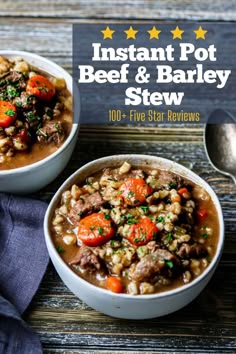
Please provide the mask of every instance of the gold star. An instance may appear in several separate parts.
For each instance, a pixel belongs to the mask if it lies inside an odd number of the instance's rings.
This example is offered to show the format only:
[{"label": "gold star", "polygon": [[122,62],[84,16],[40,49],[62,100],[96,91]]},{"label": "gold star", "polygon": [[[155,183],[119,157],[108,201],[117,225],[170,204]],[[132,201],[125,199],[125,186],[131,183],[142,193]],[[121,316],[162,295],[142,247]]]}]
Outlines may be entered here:
[{"label": "gold star", "polygon": [[136,35],[139,31],[138,30],[134,30],[132,26],[131,25],[129,29],[124,31],[125,32],[127,36],[126,39],[136,39]]},{"label": "gold star", "polygon": [[195,33],[196,37],[196,39],[204,39],[205,41],[205,35],[208,31],[207,30],[203,30],[201,26],[198,28],[199,29],[192,31]]},{"label": "gold star", "polygon": [[159,35],[162,31],[157,29],[154,25],[153,28],[147,31],[149,33],[150,37],[149,39],[154,39],[152,38],[159,39]]},{"label": "gold star", "polygon": [[117,32],[115,30],[111,30],[108,25],[106,28],[106,29],[101,31],[103,34],[103,39],[114,39],[112,38],[113,34],[113,33]]},{"label": "gold star", "polygon": [[184,32],[184,30],[181,30],[177,25],[176,28],[174,30],[170,31],[173,35],[173,39],[179,38],[177,39],[182,39],[182,35]]}]

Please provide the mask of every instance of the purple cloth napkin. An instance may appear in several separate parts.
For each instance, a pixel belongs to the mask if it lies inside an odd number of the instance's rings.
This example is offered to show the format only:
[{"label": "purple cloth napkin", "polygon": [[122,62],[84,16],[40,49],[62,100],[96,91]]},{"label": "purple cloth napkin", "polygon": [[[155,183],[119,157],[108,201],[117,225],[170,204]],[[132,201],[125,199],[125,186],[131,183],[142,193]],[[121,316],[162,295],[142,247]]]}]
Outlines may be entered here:
[{"label": "purple cloth napkin", "polygon": [[21,197],[13,196],[2,193],[0,193],[0,354],[36,354],[43,353],[39,339],[24,322],[20,317],[31,301],[37,290],[48,265],[49,258],[44,240],[43,229],[43,220],[47,205],[43,202]]}]

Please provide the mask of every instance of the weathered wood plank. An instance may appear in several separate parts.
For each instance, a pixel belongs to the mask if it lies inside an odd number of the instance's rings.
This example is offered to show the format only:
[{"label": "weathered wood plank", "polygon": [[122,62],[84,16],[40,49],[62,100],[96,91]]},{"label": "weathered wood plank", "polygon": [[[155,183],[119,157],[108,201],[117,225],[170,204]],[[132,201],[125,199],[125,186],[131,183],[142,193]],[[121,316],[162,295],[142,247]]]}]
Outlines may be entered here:
[{"label": "weathered wood plank", "polygon": [[16,50],[20,50],[32,52],[46,57],[54,61],[58,64],[63,66],[66,70],[71,71],[72,63],[72,24],[65,24],[61,22],[57,23],[49,23],[38,20],[34,23],[33,21],[14,21],[14,25],[10,20],[1,20],[0,27],[0,36],[1,50],[7,50],[11,49]]},{"label": "weathered wood plank", "polygon": [[1,16],[28,17],[53,17],[76,18],[102,18],[107,19],[111,18],[116,19],[124,18],[153,19],[202,20],[211,20],[236,21],[235,0],[229,0],[226,2],[223,0],[217,0],[208,2],[201,0],[192,1],[188,0],[182,1],[169,0],[168,2],[161,0],[157,1],[153,0],[146,1],[140,0],[128,1],[120,0],[113,2],[106,0],[70,0],[66,1],[58,0],[47,1],[47,0],[36,1],[24,0],[26,1],[16,0],[0,0]]}]

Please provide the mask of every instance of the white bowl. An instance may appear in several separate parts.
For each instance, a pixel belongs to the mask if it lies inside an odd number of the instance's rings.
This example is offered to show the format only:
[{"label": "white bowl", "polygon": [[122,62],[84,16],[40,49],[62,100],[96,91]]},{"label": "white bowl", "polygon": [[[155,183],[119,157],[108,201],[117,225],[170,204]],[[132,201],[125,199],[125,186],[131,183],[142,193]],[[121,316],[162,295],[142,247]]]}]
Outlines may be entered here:
[{"label": "white bowl", "polygon": [[[54,180],[61,172],[65,167],[71,156],[77,140],[78,132],[78,121],[79,117],[77,116],[77,122],[74,122],[70,133],[66,140],[58,150],[44,159],[32,164],[14,169],[0,171],[0,192],[25,193],[32,193],[42,188]],[[0,55],[9,58],[19,57],[24,59],[32,65],[56,77],[60,77],[65,79],[69,91],[72,95],[72,76],[62,68],[53,62],[38,55],[22,51],[5,50],[1,50]],[[80,108],[80,100],[79,93],[76,91],[76,99],[75,103],[76,107],[76,113],[79,114]]]},{"label": "white bowl", "polygon": [[[224,236],[224,225],[222,212],[220,204],[216,195],[210,186],[200,177],[188,169],[172,161],[162,158],[152,156],[131,154],[133,155],[121,155],[105,157],[91,162],[82,167],[73,174],[60,188],[52,199],[45,216],[44,225],[44,230],[47,247],[52,261],[58,273],[63,281],[73,293],[94,309],[114,317],[130,319],[145,319],[162,316],[173,312],[181,308],[189,303],[200,293],[210,280],[220,259],[223,248]],[[50,220],[52,219],[54,211],[60,200],[62,192],[71,187],[73,183],[78,183],[83,182],[86,177],[104,168],[120,165],[123,161],[127,161],[134,165],[147,165],[175,172],[191,180],[201,186],[208,192],[212,199],[217,211],[219,222],[219,238],[216,253],[210,264],[202,274],[190,283],[175,289],[156,294],[148,295],[140,295],[116,294],[95,286],[86,281],[73,272],[62,259],[55,248],[50,233]]]}]

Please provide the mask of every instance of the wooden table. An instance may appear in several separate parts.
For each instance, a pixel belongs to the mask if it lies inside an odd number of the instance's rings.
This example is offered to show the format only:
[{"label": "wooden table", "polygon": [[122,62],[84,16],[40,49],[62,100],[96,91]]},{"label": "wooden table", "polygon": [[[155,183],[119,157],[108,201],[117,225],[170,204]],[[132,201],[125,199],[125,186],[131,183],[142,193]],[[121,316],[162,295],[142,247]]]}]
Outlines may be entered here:
[{"label": "wooden table", "polygon": [[[96,158],[112,154],[125,153],[144,153],[173,159],[191,169],[208,181],[219,197],[223,208],[226,227],[226,238],[224,252],[221,262],[211,282],[198,298],[185,308],[166,317],[142,321],[132,321],[110,318],[91,309],[72,294],[60,280],[52,265],[49,266],[39,290],[25,316],[26,321],[39,335],[46,353],[92,353],[96,352],[107,353],[147,352],[158,353],[236,353],[236,263],[235,259],[236,247],[236,188],[232,181],[213,170],[206,158],[203,145],[203,126],[185,126],[160,128],[150,127],[134,128],[81,126],[77,147],[70,162],[64,172],[50,185],[35,196],[48,201],[60,185],[72,172],[85,163]],[[31,51],[46,56],[71,71],[71,61],[72,47],[71,43],[72,23],[93,22],[104,19],[109,20],[114,19],[119,21],[131,19],[178,20],[236,21],[235,1],[215,0],[207,3],[201,0],[192,1],[126,1],[120,0],[115,3],[107,0],[100,1],[90,0],[67,0],[40,1],[0,0],[0,41],[1,49],[14,49]]]}]

